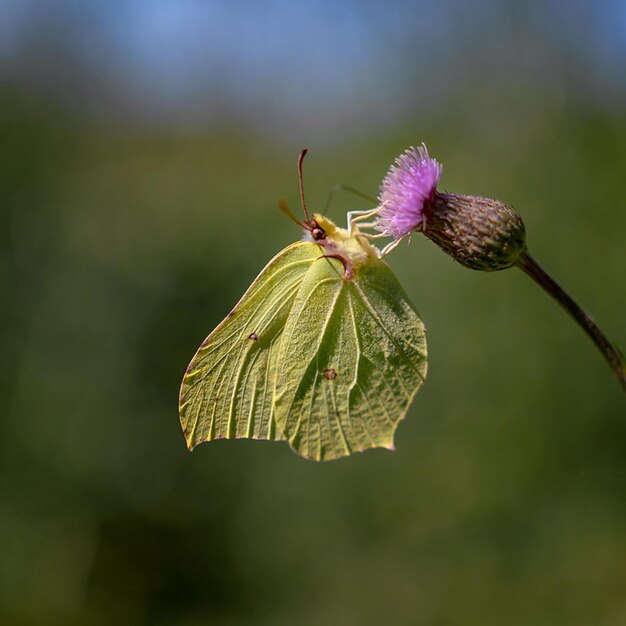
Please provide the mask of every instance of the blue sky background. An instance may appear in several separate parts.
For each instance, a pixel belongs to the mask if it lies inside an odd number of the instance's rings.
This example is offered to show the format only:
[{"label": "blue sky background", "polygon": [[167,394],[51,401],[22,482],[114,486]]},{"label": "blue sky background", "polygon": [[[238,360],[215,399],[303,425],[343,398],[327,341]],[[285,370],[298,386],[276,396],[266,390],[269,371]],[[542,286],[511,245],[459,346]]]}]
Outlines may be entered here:
[{"label": "blue sky background", "polygon": [[623,106],[626,95],[626,4],[617,0],[574,2],[563,0],[525,3],[486,1],[467,3],[459,0],[372,2],[294,2],[279,0],[269,2],[173,0],[109,2],[71,2],[67,0],[0,0],[0,79],[37,91],[75,110],[110,120],[184,127],[211,126],[229,120],[270,134],[315,131],[331,138],[338,132],[363,132],[369,126],[393,125],[419,110],[432,110],[463,92],[480,91],[490,98],[506,99],[506,86],[530,81],[539,98],[576,98],[600,100],[607,106]]}]

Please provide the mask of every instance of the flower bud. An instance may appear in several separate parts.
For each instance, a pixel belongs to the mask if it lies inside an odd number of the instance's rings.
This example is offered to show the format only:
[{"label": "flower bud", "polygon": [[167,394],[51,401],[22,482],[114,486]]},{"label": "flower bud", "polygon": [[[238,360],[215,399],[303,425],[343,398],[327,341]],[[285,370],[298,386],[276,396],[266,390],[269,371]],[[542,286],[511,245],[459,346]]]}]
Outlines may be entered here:
[{"label": "flower bud", "polygon": [[495,199],[473,196],[442,193],[437,188],[443,167],[427,153],[426,145],[417,148],[411,147],[394,161],[381,185],[377,215],[372,227],[379,233],[375,237],[391,237],[395,240],[382,250],[382,255],[393,249],[402,239],[414,232],[421,232],[462,265],[473,270],[495,271],[517,266],[552,296],[581,326],[597,346],[614,372],[622,387],[626,392],[626,360],[618,348],[611,343],[595,323],[553,279],[540,266],[527,251],[525,227],[520,215],[511,207]]},{"label": "flower bud", "polygon": [[475,270],[494,271],[511,267],[516,264],[520,255],[526,248],[525,226],[519,214],[511,207],[495,199],[474,196],[443,193],[436,191],[432,200],[424,205],[422,232],[430,239],[462,265]]}]

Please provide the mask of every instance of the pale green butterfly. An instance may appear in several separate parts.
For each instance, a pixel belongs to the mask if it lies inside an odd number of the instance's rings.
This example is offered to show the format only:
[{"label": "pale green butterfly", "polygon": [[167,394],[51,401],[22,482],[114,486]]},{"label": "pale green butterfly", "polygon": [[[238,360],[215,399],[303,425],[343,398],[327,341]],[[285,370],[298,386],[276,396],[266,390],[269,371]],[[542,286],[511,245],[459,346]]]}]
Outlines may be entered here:
[{"label": "pale green butterfly", "polygon": [[226,318],[204,341],[186,369],[180,391],[180,420],[189,450],[205,441],[236,438],[287,441],[297,454],[316,461],[336,459],[377,446],[394,450],[394,433],[426,375],[427,355],[424,324],[388,265],[382,259],[383,253],[359,229],[359,223],[373,212],[349,212],[347,229],[338,228],[331,220],[317,213],[309,220],[302,190],[301,164],[306,150],[299,157],[299,180],[305,220],[299,223],[305,230],[304,240],[287,246],[270,261]]}]

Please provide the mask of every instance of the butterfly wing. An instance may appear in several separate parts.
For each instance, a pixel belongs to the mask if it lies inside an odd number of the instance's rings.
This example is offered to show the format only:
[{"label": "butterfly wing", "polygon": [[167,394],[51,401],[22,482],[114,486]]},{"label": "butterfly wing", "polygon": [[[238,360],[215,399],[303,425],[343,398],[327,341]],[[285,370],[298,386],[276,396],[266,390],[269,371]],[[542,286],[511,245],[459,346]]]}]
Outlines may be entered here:
[{"label": "butterfly wing", "polygon": [[192,449],[201,442],[224,438],[247,438],[271,440],[284,440],[282,431],[276,428],[273,407],[273,389],[278,349],[284,326],[302,282],[312,264],[320,255],[319,247],[311,243],[300,242],[287,247],[270,261],[225,320],[206,338],[189,364],[180,389],[179,416],[188,447]]},{"label": "butterfly wing", "polygon": [[330,460],[375,447],[393,448],[394,432],[426,375],[427,359],[424,325],[396,278],[384,262],[373,259],[360,268],[354,280],[345,281],[340,262],[322,258],[311,266],[300,286],[284,329],[277,361],[274,407],[277,424],[296,452],[310,460]]}]

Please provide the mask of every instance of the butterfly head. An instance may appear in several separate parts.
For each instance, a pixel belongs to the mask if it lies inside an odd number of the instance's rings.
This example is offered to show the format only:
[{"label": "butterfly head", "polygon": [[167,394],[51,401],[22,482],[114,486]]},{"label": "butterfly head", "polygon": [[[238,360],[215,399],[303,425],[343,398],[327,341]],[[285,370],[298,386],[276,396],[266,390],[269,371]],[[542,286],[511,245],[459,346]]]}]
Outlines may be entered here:
[{"label": "butterfly head", "polygon": [[[334,258],[340,260],[344,267],[344,275],[347,280],[354,277],[357,268],[371,260],[380,258],[379,251],[373,246],[359,233],[358,228],[349,231],[338,227],[328,218],[319,213],[314,213],[311,219],[307,209],[304,193],[302,171],[302,162],[307,152],[305,148],[298,157],[298,172],[299,184],[302,207],[305,219],[301,222],[292,217],[295,221],[303,226],[305,230],[303,241],[315,243],[322,247],[324,252],[323,257]],[[289,215],[286,204],[282,204],[280,209]]]},{"label": "butterfly head", "polygon": [[339,259],[345,267],[345,277],[349,279],[355,276],[356,272],[361,265],[376,259],[381,258],[378,249],[371,245],[358,231],[351,233],[347,230],[337,226],[328,218],[315,212],[312,219],[303,223],[305,228],[304,241],[318,244],[323,249],[323,256]]},{"label": "butterfly head", "polygon": [[312,219],[303,221],[303,225],[306,231],[305,238],[312,241],[321,243],[328,238],[334,236],[337,230],[336,225],[328,218],[318,213],[315,213]]}]

